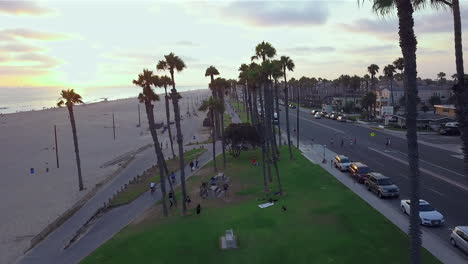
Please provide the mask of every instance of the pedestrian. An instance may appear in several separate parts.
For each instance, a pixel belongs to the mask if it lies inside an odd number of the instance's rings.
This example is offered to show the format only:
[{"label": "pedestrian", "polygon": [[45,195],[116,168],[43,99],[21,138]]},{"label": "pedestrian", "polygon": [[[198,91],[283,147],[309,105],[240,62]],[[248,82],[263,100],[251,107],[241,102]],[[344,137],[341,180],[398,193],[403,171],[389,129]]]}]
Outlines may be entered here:
[{"label": "pedestrian", "polygon": [[229,186],[227,183],[224,183],[223,186],[223,188],[225,196],[228,196],[228,193],[227,193]]},{"label": "pedestrian", "polygon": [[198,216],[201,212],[201,206],[199,203],[196,208],[196,213]]},{"label": "pedestrian", "polygon": [[211,177],[210,182],[210,183],[212,186],[216,185],[216,181],[215,177]]},{"label": "pedestrian", "polygon": [[151,193],[152,195],[155,191],[155,184],[152,180],[150,183],[150,187]]},{"label": "pedestrian", "polygon": [[190,165],[191,171],[195,170],[194,169],[194,163],[192,160],[189,165]]},{"label": "pedestrian", "polygon": [[191,200],[190,196],[187,195],[185,199],[185,202],[188,208],[190,206]]},{"label": "pedestrian", "polygon": [[175,184],[176,183],[176,179],[174,171],[171,171],[171,174],[169,176],[172,183]]},{"label": "pedestrian", "polygon": [[331,146],[333,146],[334,142],[334,138],[332,137],[331,136],[330,141]]},{"label": "pedestrian", "polygon": [[344,146],[344,139],[342,137],[341,142],[341,148],[345,147]]},{"label": "pedestrian", "polygon": [[391,144],[389,136],[388,138],[387,136],[386,147],[389,148]]},{"label": "pedestrian", "polygon": [[171,209],[173,205],[173,201],[174,195],[172,191],[170,191],[168,195],[169,201],[170,203],[170,207]]},{"label": "pedestrian", "polygon": [[198,168],[199,166],[199,162],[198,157],[195,162],[195,167]]}]

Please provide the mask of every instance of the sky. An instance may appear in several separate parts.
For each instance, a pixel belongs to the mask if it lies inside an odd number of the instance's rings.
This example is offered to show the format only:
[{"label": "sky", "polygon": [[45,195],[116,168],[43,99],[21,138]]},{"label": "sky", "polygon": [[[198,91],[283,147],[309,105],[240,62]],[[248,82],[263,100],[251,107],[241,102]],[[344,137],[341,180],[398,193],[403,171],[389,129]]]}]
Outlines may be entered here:
[{"label": "sky", "polygon": [[[5,87],[35,87],[92,88],[120,86],[132,86],[131,82],[145,68],[155,71],[155,64],[166,54],[173,52],[185,61],[187,68],[176,76],[176,85],[193,86],[207,85],[209,79],[204,76],[205,69],[211,65],[215,66],[223,78],[237,78],[240,64],[249,62],[256,45],[262,41],[268,41],[275,47],[279,56],[285,55],[294,60],[296,67],[288,76],[297,78],[303,76],[333,79],[342,74],[366,75],[367,66],[374,63],[382,68],[402,55],[398,45],[398,27],[396,13],[383,17],[373,13],[371,1],[366,1],[359,7],[356,0],[262,1],[232,1],[210,0],[203,1],[87,0],[68,0],[8,1],[0,0],[0,90]],[[443,71],[450,77],[455,71],[453,32],[453,18],[450,10],[435,10],[427,8],[417,12],[415,16],[416,32],[418,40],[418,71],[421,78],[436,78],[437,73]],[[463,29],[468,28],[468,0],[461,0]],[[468,37],[465,33],[464,44]]]}]

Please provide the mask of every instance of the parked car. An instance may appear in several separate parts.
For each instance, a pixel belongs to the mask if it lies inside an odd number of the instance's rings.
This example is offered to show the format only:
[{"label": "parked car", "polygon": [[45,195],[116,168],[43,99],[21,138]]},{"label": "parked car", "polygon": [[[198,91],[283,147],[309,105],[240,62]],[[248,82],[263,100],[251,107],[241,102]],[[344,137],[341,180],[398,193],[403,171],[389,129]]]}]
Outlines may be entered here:
[{"label": "parked car", "polygon": [[[421,199],[420,201],[419,199],[419,207],[420,213],[419,211],[420,223],[421,225],[432,226],[438,226],[443,225],[445,221],[443,215],[435,209],[426,201]],[[410,213],[410,200],[401,200],[401,208],[402,212],[409,215]]]},{"label": "parked car", "polygon": [[341,155],[337,155],[333,161],[335,168],[339,169],[341,171],[348,171],[350,164],[351,166],[351,162],[350,160],[347,156]]},{"label": "parked car", "polygon": [[460,135],[459,124],[458,122],[448,122],[450,123],[441,124],[440,128],[439,129],[439,134],[446,135]]},{"label": "parked car", "polygon": [[320,114],[323,118],[324,117],[327,115],[327,112],[325,111],[321,111]]},{"label": "parked car", "polygon": [[321,115],[318,111],[314,116],[315,119],[321,119]]},{"label": "parked car", "polygon": [[315,115],[318,111],[319,110],[317,110],[311,110],[311,113],[314,117]]},{"label": "parked car", "polygon": [[342,122],[346,122],[346,118],[345,115],[340,115],[337,117],[337,121]]},{"label": "parked car", "polygon": [[349,167],[349,171],[351,175],[351,177],[355,178],[359,183],[364,183],[367,178],[368,178],[368,174],[371,172],[369,167],[366,165],[360,162],[353,162]]},{"label": "parked car", "polygon": [[325,115],[326,118],[330,118],[332,114],[330,113],[329,113]]},{"label": "parked car", "polygon": [[295,105],[291,104],[288,106],[292,109],[295,109],[297,107]]},{"label": "parked car", "polygon": [[337,113],[333,113],[331,116],[331,119],[336,120],[337,120],[338,116],[338,114]]},{"label": "parked car", "polygon": [[452,231],[451,235],[450,236],[450,240],[451,244],[455,247],[457,247],[464,251],[466,253],[468,253],[468,226],[456,226]]},{"label": "parked car", "polygon": [[365,182],[366,187],[367,186],[368,190],[373,192],[377,194],[379,198],[390,197],[398,197],[399,195],[399,188],[394,184],[393,183],[390,178],[376,172],[370,172],[367,179]]}]

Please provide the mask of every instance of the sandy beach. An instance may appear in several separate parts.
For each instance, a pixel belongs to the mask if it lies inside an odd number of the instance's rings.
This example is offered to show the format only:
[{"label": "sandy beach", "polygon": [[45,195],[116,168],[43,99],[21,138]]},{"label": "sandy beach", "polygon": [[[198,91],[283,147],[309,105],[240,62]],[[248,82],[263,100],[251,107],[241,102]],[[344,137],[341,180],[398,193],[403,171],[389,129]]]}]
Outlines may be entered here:
[{"label": "sandy beach", "polygon": [[[138,123],[138,102],[136,98],[127,99],[76,106],[75,111],[85,191],[79,192],[74,147],[68,112],[66,108],[8,114],[0,116],[0,213],[0,263],[10,263],[28,247],[32,238],[101,182],[116,172],[120,165],[102,166],[125,154],[152,143],[148,128],[146,115],[143,104],[141,107],[141,127],[137,127]],[[185,145],[191,141],[204,141],[208,135],[201,136],[202,122],[205,115],[199,112],[198,116],[185,117],[182,125]],[[185,114],[188,108],[192,109],[197,97],[201,99],[209,94],[208,90],[182,92],[183,99],[180,100],[181,113]],[[155,103],[155,118],[157,123],[166,122],[164,100]],[[161,134],[161,128],[158,132],[167,158],[171,149],[165,147],[168,142],[167,131]],[[54,134],[54,124],[57,128],[58,146],[60,169],[56,165]],[[115,117],[116,139],[113,138],[112,113]],[[171,125],[172,131],[175,136],[175,125]],[[171,105],[171,120],[174,118]],[[173,143],[177,154],[177,143]],[[30,172],[34,167],[34,173]]]}]

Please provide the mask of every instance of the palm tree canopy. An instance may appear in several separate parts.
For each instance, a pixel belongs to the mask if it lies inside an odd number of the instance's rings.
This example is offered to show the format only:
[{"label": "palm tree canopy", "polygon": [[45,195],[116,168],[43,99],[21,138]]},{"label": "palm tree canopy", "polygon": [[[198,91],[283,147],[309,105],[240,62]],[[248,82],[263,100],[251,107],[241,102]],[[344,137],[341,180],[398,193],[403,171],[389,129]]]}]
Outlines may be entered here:
[{"label": "palm tree canopy", "polygon": [[440,79],[442,79],[446,77],[446,73],[442,72],[441,72],[437,74],[437,77]]},{"label": "palm tree canopy", "polygon": [[400,58],[397,58],[393,63],[393,64],[395,67],[397,69],[401,71],[405,70],[404,69],[404,60],[401,56]]},{"label": "palm tree canopy", "polygon": [[[380,69],[378,65],[374,64],[370,64],[372,65],[368,66],[368,72],[372,75],[370,76],[374,76],[379,72],[379,68]],[[389,0],[391,1],[393,0]]]},{"label": "palm tree canopy", "polygon": [[266,59],[274,57],[276,54],[276,49],[268,42],[263,41],[257,45],[255,49],[255,55],[251,58],[252,60],[262,58],[263,61],[267,60]]},{"label": "palm tree canopy", "polygon": [[281,61],[277,60],[273,60],[272,63],[272,70],[271,74],[274,80],[277,80],[283,76],[283,69]]},{"label": "palm tree canopy", "polygon": [[[372,8],[374,12],[379,14],[382,15],[387,15],[391,13],[395,8],[395,5],[397,0],[367,0],[372,2],[373,2],[373,4]],[[415,9],[421,9],[427,6],[428,5],[430,5],[435,8],[442,8],[451,7],[451,0],[410,0],[412,4]],[[366,0],[358,0],[358,4],[360,4],[366,1]]]},{"label": "palm tree canopy", "polygon": [[68,107],[72,106],[76,104],[81,104],[83,103],[81,95],[80,95],[73,90],[75,89],[70,89],[66,90],[62,90],[60,96],[59,101],[57,104],[57,106],[61,107],[61,106],[65,105]]},{"label": "palm tree canopy", "polygon": [[207,68],[205,73],[205,77],[218,75],[220,74],[218,70],[213,66],[211,66]]},{"label": "palm tree canopy", "polygon": [[390,64],[386,66],[385,66],[383,71],[386,77],[391,78],[393,77],[395,72],[396,72],[396,67],[394,65]]},{"label": "palm tree canopy", "polygon": [[281,56],[280,61],[283,67],[283,70],[288,69],[286,70],[293,71],[295,67],[295,65],[293,61],[290,57],[286,56]]},{"label": "palm tree canopy", "polygon": [[171,78],[166,75],[162,76],[159,78],[160,84],[162,87],[166,87],[172,84],[172,82]]},{"label": "palm tree canopy", "polygon": [[211,96],[206,100],[204,100],[199,108],[199,111],[206,112],[204,111],[210,110],[222,112],[224,111],[224,106],[221,101],[220,99],[214,98]]},{"label": "palm tree canopy", "polygon": [[171,52],[170,54],[164,56],[165,58],[165,60],[170,71],[172,72],[175,70],[177,70],[179,72],[186,68],[185,62],[179,57],[175,55],[175,54]]},{"label": "palm tree canopy", "polygon": [[159,96],[155,93],[151,87],[151,85],[156,85],[154,84],[158,82],[159,77],[155,76],[152,71],[145,69],[144,68],[143,73],[142,73],[138,75],[138,79],[137,80],[133,80],[133,84],[134,84],[143,88],[143,92],[139,94],[138,99],[141,102],[149,101],[150,102],[155,101],[159,101]]}]

